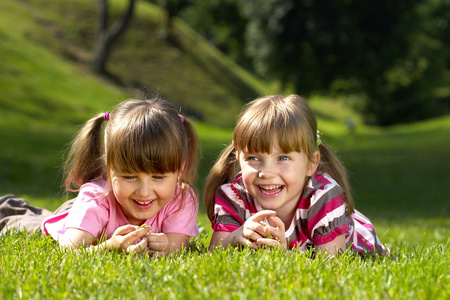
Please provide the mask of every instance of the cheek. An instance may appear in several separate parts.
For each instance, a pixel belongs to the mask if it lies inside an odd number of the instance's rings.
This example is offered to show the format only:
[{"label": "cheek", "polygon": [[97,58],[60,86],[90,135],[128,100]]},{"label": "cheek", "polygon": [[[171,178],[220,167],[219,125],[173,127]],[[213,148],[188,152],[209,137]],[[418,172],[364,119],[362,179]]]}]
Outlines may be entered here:
[{"label": "cheek", "polygon": [[159,190],[160,198],[165,199],[163,200],[167,202],[170,201],[173,197],[174,196],[178,186],[178,184],[177,180],[175,180],[162,186],[161,187]]},{"label": "cheek", "polygon": [[246,177],[244,173],[242,173],[242,179],[244,186],[248,192],[249,191],[253,196],[252,190],[253,192],[253,184],[252,184],[254,176],[247,176],[249,175],[248,173]]},{"label": "cheek", "polygon": [[127,192],[126,186],[117,182],[113,182],[112,185],[112,189],[116,197],[116,198],[123,197]]}]

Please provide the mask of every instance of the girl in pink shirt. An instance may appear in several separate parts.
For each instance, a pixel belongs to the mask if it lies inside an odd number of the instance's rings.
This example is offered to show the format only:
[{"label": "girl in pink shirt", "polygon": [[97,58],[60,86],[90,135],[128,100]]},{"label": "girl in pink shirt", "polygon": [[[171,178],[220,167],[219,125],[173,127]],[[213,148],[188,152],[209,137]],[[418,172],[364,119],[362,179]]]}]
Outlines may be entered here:
[{"label": "girl in pink shirt", "polygon": [[[21,227],[32,229],[32,219],[41,219],[41,229],[44,234],[50,235],[63,246],[74,248],[85,246],[106,250],[115,249],[129,253],[134,252],[148,254],[166,255],[187,246],[191,237],[198,235],[196,220],[198,208],[198,198],[192,184],[196,171],[198,139],[192,124],[177,112],[172,105],[161,99],[150,100],[129,100],[120,104],[113,112],[99,113],[87,122],[74,139],[65,166],[65,186],[68,191],[78,191],[78,197],[65,203],[54,213],[32,207],[22,199],[4,196],[0,198],[0,221],[6,228]],[[9,217],[4,215],[9,208]]]},{"label": "girl in pink shirt", "polygon": [[225,149],[211,170],[206,183],[204,198],[206,209],[214,230],[211,241],[211,249],[216,246],[243,246],[256,249],[262,245],[269,247],[294,248],[307,251],[312,248],[316,251],[324,251],[328,254],[335,255],[348,249],[361,253],[367,252],[385,254],[389,251],[380,242],[370,221],[355,209],[345,169],[329,147],[322,143],[315,116],[303,99],[296,95],[283,96],[275,95],[261,98],[249,103],[241,115],[235,128],[232,144]]}]

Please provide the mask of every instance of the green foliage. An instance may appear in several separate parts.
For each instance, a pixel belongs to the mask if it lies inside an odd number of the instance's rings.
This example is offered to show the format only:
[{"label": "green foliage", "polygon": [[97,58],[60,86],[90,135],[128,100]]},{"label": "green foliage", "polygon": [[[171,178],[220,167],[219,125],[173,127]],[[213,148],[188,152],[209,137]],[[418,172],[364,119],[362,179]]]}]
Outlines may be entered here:
[{"label": "green foliage", "polygon": [[450,94],[448,83],[450,79],[449,64],[449,2],[445,0],[429,1],[418,0],[378,1],[363,1],[255,0],[228,0],[222,1],[193,2],[179,14],[189,23],[232,57],[265,78],[281,82],[282,90],[293,84],[297,93],[308,97],[315,92],[350,94],[358,93],[367,97],[359,97],[359,106],[367,124],[388,125],[411,122],[449,113],[447,101]]}]

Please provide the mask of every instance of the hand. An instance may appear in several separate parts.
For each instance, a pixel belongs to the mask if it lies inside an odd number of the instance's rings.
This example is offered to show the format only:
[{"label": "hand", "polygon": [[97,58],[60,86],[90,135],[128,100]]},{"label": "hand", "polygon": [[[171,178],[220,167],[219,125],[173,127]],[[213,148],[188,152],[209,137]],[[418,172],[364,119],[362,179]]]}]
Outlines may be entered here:
[{"label": "hand", "polygon": [[269,223],[265,225],[264,229],[267,234],[266,237],[257,239],[258,245],[262,245],[270,247],[279,247],[287,250],[287,242],[285,236],[285,226],[283,221],[279,217],[273,216],[268,218]]},{"label": "hand", "polygon": [[[264,219],[275,217],[276,213],[275,211],[268,210],[264,210],[259,212],[247,219],[243,225],[227,237],[223,244],[225,247],[230,241],[232,245],[240,245],[254,249],[258,249],[258,245],[254,242],[258,242],[260,240],[264,242],[269,236],[270,231],[261,223]],[[232,239],[232,241],[229,240]]]},{"label": "hand", "polygon": [[147,252],[150,256],[155,255],[159,255],[164,256],[168,254],[169,254],[170,250],[169,244],[169,240],[166,234],[162,233],[154,233],[156,234],[151,234],[144,237],[144,238],[147,242]]},{"label": "hand", "polygon": [[[132,225],[126,225],[120,227],[116,229],[113,235],[110,239],[105,242],[105,248],[114,249],[131,253],[133,252],[141,254],[145,254],[147,250],[148,242],[144,237],[151,232],[151,227],[147,226],[140,228],[136,226]],[[138,244],[133,245],[136,240],[142,239]]]}]

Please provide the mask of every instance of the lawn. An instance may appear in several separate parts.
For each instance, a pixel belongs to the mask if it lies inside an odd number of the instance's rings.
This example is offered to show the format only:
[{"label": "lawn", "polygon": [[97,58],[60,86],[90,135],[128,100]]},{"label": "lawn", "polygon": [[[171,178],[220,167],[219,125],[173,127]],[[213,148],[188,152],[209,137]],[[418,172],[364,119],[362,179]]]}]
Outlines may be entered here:
[{"label": "lawn", "polygon": [[[448,167],[443,149],[449,146],[446,137],[450,132],[450,117],[419,124],[382,129],[361,126],[353,136],[337,123],[333,127],[335,132],[325,137],[338,151],[352,173],[351,177],[357,193],[357,207],[372,219],[382,240],[391,250],[395,257],[361,257],[350,252],[337,259],[318,257],[311,259],[309,254],[296,251],[287,253],[277,250],[217,250],[211,253],[207,250],[211,229],[202,207],[198,218],[201,234],[193,240],[189,248],[178,256],[155,259],[111,253],[89,253],[75,254],[61,249],[50,239],[21,232],[14,232],[1,237],[0,290],[3,298],[79,298],[226,299],[245,299],[249,298],[278,299],[304,298],[309,299],[412,299],[448,299],[450,295],[450,221],[446,196],[449,188],[439,176],[443,176],[439,169]],[[217,153],[230,140],[231,132],[198,123],[197,128],[201,138],[204,156],[200,174],[204,174]],[[61,202],[43,198],[32,199],[33,203],[53,209]],[[440,164],[429,159],[432,155]],[[322,128],[327,129],[327,123],[323,122]],[[403,149],[402,155],[395,153]],[[428,192],[421,190],[429,186]]]}]

